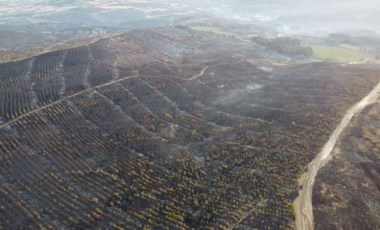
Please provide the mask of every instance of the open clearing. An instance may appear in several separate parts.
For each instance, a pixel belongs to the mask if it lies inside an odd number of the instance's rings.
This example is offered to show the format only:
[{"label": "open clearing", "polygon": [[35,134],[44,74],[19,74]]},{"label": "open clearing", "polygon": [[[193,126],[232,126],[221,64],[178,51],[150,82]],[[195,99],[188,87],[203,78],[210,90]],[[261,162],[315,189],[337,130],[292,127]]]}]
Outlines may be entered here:
[{"label": "open clearing", "polygon": [[361,60],[366,58],[370,58],[374,57],[371,54],[365,53],[351,49],[343,48],[344,47],[330,46],[316,45],[312,45],[308,47],[312,47],[314,58],[333,61],[342,62],[356,61]]},{"label": "open clearing", "polygon": [[225,31],[220,28],[216,27],[200,26],[191,26],[193,27],[189,27],[193,30],[200,32],[211,32],[217,34],[231,36],[233,35],[233,33]]}]

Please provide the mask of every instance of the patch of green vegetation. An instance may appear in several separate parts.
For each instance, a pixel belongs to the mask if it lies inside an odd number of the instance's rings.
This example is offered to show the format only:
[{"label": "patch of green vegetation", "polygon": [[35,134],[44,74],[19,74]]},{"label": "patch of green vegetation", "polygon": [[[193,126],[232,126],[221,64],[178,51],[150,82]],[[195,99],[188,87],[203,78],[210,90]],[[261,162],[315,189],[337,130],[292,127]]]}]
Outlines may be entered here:
[{"label": "patch of green vegetation", "polygon": [[295,208],[293,203],[288,203],[287,206],[289,213],[291,213],[292,216],[295,217]]},{"label": "patch of green vegetation", "polygon": [[367,58],[371,58],[373,56],[369,54],[361,52],[357,50],[348,49],[343,47],[334,46],[312,45],[308,47],[311,47],[313,51],[313,57],[318,59],[334,61],[341,62],[357,61],[360,60]]},{"label": "patch of green vegetation", "polygon": [[191,26],[190,28],[195,31],[202,32],[206,32],[218,34],[230,36],[234,35],[233,34],[233,33],[225,31],[218,27],[200,26]]}]

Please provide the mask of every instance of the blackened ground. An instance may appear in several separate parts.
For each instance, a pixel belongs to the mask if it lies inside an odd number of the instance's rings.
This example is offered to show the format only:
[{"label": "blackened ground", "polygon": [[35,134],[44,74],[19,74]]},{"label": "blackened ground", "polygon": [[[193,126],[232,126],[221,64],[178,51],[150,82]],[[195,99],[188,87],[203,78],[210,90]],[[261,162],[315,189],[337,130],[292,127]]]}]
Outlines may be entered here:
[{"label": "blackened ground", "polygon": [[380,229],[380,125],[380,104],[378,100],[377,104],[370,106],[355,118],[338,145],[334,151],[332,160],[319,172],[314,189],[313,202],[315,225],[315,229],[340,229],[365,230]]}]

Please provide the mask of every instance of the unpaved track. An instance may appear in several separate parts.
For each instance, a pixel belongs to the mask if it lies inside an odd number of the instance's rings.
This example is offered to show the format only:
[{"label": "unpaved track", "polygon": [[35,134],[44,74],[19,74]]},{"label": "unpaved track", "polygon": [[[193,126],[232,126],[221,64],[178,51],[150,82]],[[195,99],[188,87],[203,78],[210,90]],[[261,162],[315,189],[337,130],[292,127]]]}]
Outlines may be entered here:
[{"label": "unpaved track", "polygon": [[[32,110],[13,119],[1,125],[0,124],[0,129],[4,128],[20,120],[21,119],[38,112],[53,106],[62,102],[68,99],[70,99],[85,93],[107,86],[132,78],[136,78],[140,76],[136,75],[132,75],[134,76],[130,76],[114,80],[111,81],[97,86],[91,87],[77,93],[62,98],[58,100],[40,107]],[[204,75],[205,70],[209,67],[207,65],[200,73],[188,79],[185,80],[187,81],[191,81],[196,79]]]},{"label": "unpaved track", "polygon": [[252,212],[265,205],[267,201],[267,199],[266,199],[264,200],[263,200],[256,205],[250,210],[241,217],[238,222],[229,227],[228,230],[232,230],[236,228],[238,226],[246,219],[252,214]]},{"label": "unpaved track", "polygon": [[312,201],[312,194],[315,178],[320,168],[321,168],[328,162],[330,153],[331,153],[337,141],[341,135],[343,131],[349,123],[355,114],[360,113],[364,108],[370,104],[375,103],[377,99],[380,95],[380,83],[363,99],[348,110],[339,125],[335,130],[328,141],[325,145],[322,150],[312,162],[308,165],[308,170],[300,179],[299,184],[302,185],[302,190],[300,190],[299,196],[294,202],[296,214],[296,230],[313,230],[314,226],[313,216]]},{"label": "unpaved track", "polygon": [[190,81],[194,80],[204,75],[204,73],[209,67],[210,66],[206,66],[206,67],[202,69],[202,71],[198,74],[188,79],[184,79],[182,80]]},{"label": "unpaved track", "polygon": [[107,83],[103,84],[93,87],[87,89],[71,95],[69,96],[64,97],[58,100],[30,111],[15,118],[1,125],[0,124],[0,129],[4,128],[16,122],[21,119],[38,112],[53,106],[62,102],[68,99],[70,99],[80,95],[109,85],[126,80],[131,78],[135,78],[139,76],[127,76],[129,77],[122,78],[117,80],[111,81]]}]

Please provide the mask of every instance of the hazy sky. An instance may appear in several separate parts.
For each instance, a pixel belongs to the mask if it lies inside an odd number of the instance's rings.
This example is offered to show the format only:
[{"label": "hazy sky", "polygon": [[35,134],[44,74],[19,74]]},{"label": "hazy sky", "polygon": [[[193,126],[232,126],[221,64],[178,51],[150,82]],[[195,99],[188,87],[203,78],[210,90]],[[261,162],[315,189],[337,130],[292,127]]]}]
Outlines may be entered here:
[{"label": "hazy sky", "polygon": [[218,8],[220,7],[229,8],[237,10],[239,9],[243,10],[249,8],[262,8],[267,7],[267,11],[279,11],[277,10],[288,11],[288,13],[293,13],[297,11],[311,12],[316,11],[325,10],[329,12],[347,10],[364,11],[380,10],[380,1],[376,0],[293,0],[194,0],[190,1],[180,0],[0,0],[0,12],[5,13],[7,9],[9,13],[17,11],[31,11],[40,7],[45,11],[45,9],[56,10],[60,11],[69,8],[73,8],[81,6],[87,7],[90,6],[107,9],[113,9],[131,6],[140,5],[148,6],[148,4],[166,6],[183,5],[187,6],[192,5],[194,6],[199,5]]},{"label": "hazy sky", "polygon": [[380,31],[380,0],[190,0],[77,0],[0,0],[0,21],[9,18],[21,19],[37,17],[41,14],[49,14],[68,11],[76,8],[83,9],[88,9],[92,12],[101,11],[119,11],[132,9],[141,12],[147,16],[182,12],[209,12],[217,16],[222,17],[234,18],[240,20],[256,20],[272,22],[283,24],[285,28],[302,30],[313,29],[326,30],[330,29],[334,30],[339,29],[369,29]]}]

